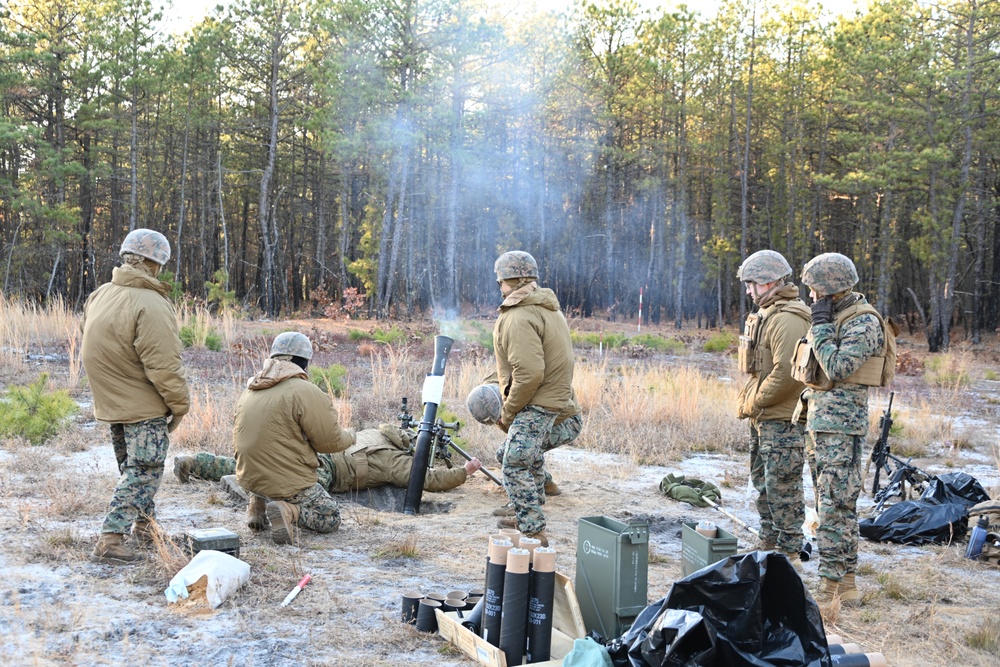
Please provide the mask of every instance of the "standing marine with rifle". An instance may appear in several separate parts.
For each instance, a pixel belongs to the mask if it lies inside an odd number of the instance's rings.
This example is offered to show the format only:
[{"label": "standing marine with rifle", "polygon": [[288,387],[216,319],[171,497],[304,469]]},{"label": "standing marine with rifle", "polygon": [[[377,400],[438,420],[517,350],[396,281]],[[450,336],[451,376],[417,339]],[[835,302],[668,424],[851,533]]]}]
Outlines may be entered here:
[{"label": "standing marine with rifle", "polygon": [[807,430],[807,453],[814,471],[819,509],[818,545],[820,553],[819,573],[821,584],[818,600],[822,608],[837,598],[846,606],[859,606],[863,597],[856,584],[858,540],[857,499],[862,486],[862,447],[869,423],[868,404],[869,386],[881,386],[885,380],[887,344],[885,326],[881,317],[862,295],[852,290],[859,278],[853,261],[840,253],[826,253],[813,258],[804,267],[802,281],[810,290],[812,324],[805,343],[796,354],[795,373],[809,385],[802,395],[808,404]]},{"label": "standing marine with rifle", "polygon": [[502,466],[504,485],[517,516],[499,520],[500,527],[515,527],[547,545],[545,516],[541,507],[545,500],[545,480],[543,448],[555,428],[565,431],[568,439],[576,437],[583,423],[572,390],[574,359],[569,329],[554,292],[537,284],[538,268],[535,259],[527,252],[511,251],[502,254],[494,264],[497,282],[504,299],[494,329],[494,347],[500,388],[503,399],[498,426],[507,433]]},{"label": "standing marine with rifle", "polygon": [[804,429],[802,423],[791,419],[804,385],[792,377],[792,360],[797,342],[809,331],[811,311],[799,297],[798,286],[786,280],[793,274],[791,267],[782,255],[772,250],[761,250],[749,256],[738,269],[738,278],[746,284],[746,292],[760,309],[748,316],[739,346],[739,367],[750,376],[739,396],[738,418],[750,420],[750,476],[758,495],[756,504],[760,519],[760,539],[764,550],[778,550],[785,554],[796,568],[801,568],[800,552],[803,540],[804,503],[803,498]]}]

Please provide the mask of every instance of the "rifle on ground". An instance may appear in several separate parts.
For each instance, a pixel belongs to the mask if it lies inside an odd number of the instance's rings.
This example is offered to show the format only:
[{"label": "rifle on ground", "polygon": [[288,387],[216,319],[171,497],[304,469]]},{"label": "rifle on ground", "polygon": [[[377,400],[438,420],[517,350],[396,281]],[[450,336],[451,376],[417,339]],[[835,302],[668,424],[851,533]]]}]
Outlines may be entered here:
[{"label": "rifle on ground", "polygon": [[[460,421],[446,422],[438,418],[431,428],[432,440],[431,450],[432,455],[428,457],[428,467],[432,466],[435,459],[442,460],[449,468],[452,467],[450,448],[468,461],[474,458],[453,441],[451,433],[456,433],[461,429]],[[412,431],[415,425],[413,418],[409,411],[407,398],[403,396],[398,417],[402,429]],[[480,471],[493,482],[502,487],[502,481],[484,467],[480,467]]]},{"label": "rifle on ground", "polygon": [[[880,435],[872,449],[869,465],[874,464],[875,470],[872,488],[872,493],[875,506],[873,511],[875,515],[879,514],[888,500],[895,497],[905,501],[912,493],[923,489],[931,476],[915,466],[911,465],[912,457],[904,460],[892,454],[888,442],[888,437],[892,426],[891,409],[895,392],[891,392],[888,405],[879,421]],[[888,478],[888,482],[884,488],[880,488],[880,476],[884,470]],[[907,493],[907,483],[911,487]]]}]

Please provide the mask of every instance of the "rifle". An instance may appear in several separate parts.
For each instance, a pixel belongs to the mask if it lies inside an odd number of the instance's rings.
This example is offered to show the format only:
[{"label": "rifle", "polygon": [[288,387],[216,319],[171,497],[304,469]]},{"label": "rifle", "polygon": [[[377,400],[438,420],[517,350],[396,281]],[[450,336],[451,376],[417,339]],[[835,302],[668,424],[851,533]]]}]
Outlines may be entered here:
[{"label": "rifle", "polygon": [[[905,500],[913,492],[923,489],[931,475],[911,464],[912,458],[904,460],[892,454],[888,442],[888,437],[892,426],[891,409],[895,392],[891,392],[888,406],[880,419],[880,435],[872,450],[869,465],[873,463],[876,467],[872,487],[872,493],[875,504],[873,514],[878,515],[887,501],[895,496]],[[889,479],[885,487],[880,489],[880,475],[884,469]],[[906,489],[906,484],[910,484],[910,493]]]},{"label": "rifle", "polygon": [[[435,459],[441,459],[448,467],[452,467],[450,447],[469,462],[473,457],[452,440],[452,433],[456,433],[461,429],[460,421],[446,422],[438,418],[432,428],[432,447],[433,455],[428,457],[428,465],[432,466]],[[407,398],[403,396],[398,417],[402,429],[412,432],[414,421],[409,411]],[[491,480],[502,487],[502,482],[492,473],[482,466],[479,470]]]}]

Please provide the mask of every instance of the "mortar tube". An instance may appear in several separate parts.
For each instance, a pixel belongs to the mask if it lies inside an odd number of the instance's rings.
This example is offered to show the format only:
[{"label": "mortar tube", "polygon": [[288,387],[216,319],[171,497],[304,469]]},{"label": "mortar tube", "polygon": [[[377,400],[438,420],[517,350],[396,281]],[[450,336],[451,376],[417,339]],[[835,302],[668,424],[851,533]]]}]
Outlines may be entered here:
[{"label": "mortar tube", "polygon": [[501,618],[499,648],[505,653],[507,666],[521,665],[524,659],[528,602],[530,552],[526,549],[512,548],[508,554],[505,576]]},{"label": "mortar tube", "polygon": [[828,644],[829,653],[832,655],[841,655],[848,654],[865,653],[861,646],[855,643],[850,643],[844,644],[839,643],[835,644]]},{"label": "mortar tube", "polygon": [[461,625],[469,630],[474,634],[478,636],[480,634],[485,604],[485,598],[481,597],[467,614]]},{"label": "mortar tube", "polygon": [[887,667],[888,664],[882,653],[846,653],[848,654],[831,655],[831,664],[835,667]]},{"label": "mortar tube", "polygon": [[527,663],[542,662],[550,659],[552,626],[554,605],[555,563],[555,549],[548,547],[539,547],[534,550],[532,568],[530,579],[526,637]]},{"label": "mortar tube", "polygon": [[508,552],[514,547],[509,540],[494,540],[490,546],[489,560],[487,564],[483,619],[481,630],[483,639],[495,646],[499,646],[500,634],[502,601],[504,592],[504,581]]}]

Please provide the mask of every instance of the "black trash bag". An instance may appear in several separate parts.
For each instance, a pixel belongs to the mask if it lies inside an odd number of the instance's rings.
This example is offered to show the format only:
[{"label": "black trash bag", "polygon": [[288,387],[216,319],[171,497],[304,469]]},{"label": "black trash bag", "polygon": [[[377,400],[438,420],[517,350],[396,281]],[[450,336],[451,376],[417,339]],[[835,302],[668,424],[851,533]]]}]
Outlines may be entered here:
[{"label": "black trash bag", "polygon": [[665,608],[698,611],[717,634],[714,664],[723,667],[831,667],[820,611],[797,573],[783,554],[756,551],[743,555],[730,557],[700,570],[673,584],[664,604]]},{"label": "black trash bag", "polygon": [[932,477],[928,480],[928,486],[919,498],[934,504],[946,504],[950,503],[961,504],[970,507],[984,501],[990,500],[989,495],[974,477],[963,472],[955,472]]},{"label": "black trash bag", "polygon": [[708,624],[699,612],[665,608],[656,619],[646,638],[639,646],[639,652],[645,664],[654,667],[714,667],[716,663],[715,647],[716,634],[712,626]]},{"label": "black trash bag", "polygon": [[936,504],[922,499],[911,501],[903,501],[891,506],[874,519],[864,519],[859,522],[859,533],[870,541],[917,545],[932,543],[949,544],[963,539],[967,531],[968,508],[965,504],[956,503]]},{"label": "black trash bag", "polygon": [[[647,637],[649,631],[663,610],[666,598],[664,597],[644,609],[635,619],[629,629],[622,636],[611,641],[606,647],[612,659],[614,667],[647,667],[646,663],[641,656],[641,644]],[[636,656],[630,658],[630,651],[635,646]]]}]

